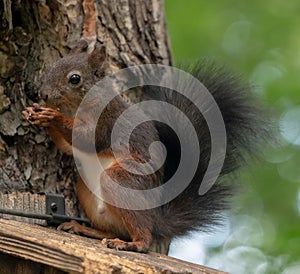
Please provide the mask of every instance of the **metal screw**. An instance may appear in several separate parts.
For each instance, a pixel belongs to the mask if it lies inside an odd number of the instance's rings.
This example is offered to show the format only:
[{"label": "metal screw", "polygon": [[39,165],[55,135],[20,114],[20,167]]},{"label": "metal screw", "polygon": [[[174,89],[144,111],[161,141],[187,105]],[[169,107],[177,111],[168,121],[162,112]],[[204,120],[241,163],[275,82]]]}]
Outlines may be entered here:
[{"label": "metal screw", "polygon": [[51,203],[50,207],[53,212],[56,212],[58,208],[56,203],[54,202],[52,203]]}]

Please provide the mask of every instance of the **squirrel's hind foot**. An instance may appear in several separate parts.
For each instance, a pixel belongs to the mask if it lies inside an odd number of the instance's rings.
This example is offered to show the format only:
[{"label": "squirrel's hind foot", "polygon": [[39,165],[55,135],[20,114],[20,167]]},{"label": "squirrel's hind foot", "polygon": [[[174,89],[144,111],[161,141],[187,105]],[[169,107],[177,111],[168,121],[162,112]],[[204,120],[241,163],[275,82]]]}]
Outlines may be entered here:
[{"label": "squirrel's hind foot", "polygon": [[112,249],[128,251],[133,251],[143,253],[147,253],[149,249],[148,245],[142,241],[138,241],[128,242],[121,240],[117,238],[113,239],[108,239],[104,238],[102,241],[102,245],[103,244],[107,247]]},{"label": "squirrel's hind foot", "polygon": [[93,238],[97,239],[101,239],[108,237],[112,237],[116,236],[114,234],[103,231],[93,228],[85,226],[84,226],[73,220],[69,221],[71,222],[66,222],[61,224],[57,229],[58,230],[67,231],[65,232],[73,233],[78,235],[82,235]]}]

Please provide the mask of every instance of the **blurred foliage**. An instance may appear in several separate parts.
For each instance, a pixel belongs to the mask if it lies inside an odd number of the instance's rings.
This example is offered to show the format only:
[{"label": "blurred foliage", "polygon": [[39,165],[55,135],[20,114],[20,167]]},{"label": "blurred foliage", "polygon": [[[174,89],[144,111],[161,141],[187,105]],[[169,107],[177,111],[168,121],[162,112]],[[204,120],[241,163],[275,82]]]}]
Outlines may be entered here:
[{"label": "blurred foliage", "polygon": [[[165,0],[165,5],[167,21],[175,64],[188,61],[193,61],[203,57],[208,57],[225,64],[240,74],[256,86],[256,92],[266,104],[270,106],[276,117],[276,124],[278,128],[278,144],[272,144],[264,153],[266,159],[258,164],[253,163],[248,171],[243,176],[247,190],[237,197],[235,202],[236,208],[235,213],[230,216],[230,230],[223,244],[206,249],[209,259],[204,260],[208,265],[216,267],[235,273],[300,273],[300,111],[300,37],[299,33],[300,19],[300,1],[296,0],[283,1],[279,0],[251,1],[239,1],[233,0],[215,1],[193,0],[185,1],[181,0]],[[244,268],[229,268],[231,258],[234,264],[243,265]],[[252,251],[257,251],[254,261]],[[219,255],[222,262],[214,260]],[[233,235],[239,235],[233,239]]]}]

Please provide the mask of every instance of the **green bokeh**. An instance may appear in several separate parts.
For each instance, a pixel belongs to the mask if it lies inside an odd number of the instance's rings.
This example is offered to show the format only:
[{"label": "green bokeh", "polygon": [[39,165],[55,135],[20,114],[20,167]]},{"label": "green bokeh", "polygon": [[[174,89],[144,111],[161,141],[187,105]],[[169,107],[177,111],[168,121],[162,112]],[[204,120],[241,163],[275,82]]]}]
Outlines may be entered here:
[{"label": "green bokeh", "polygon": [[[193,61],[203,57],[208,57],[214,59],[219,63],[224,63],[232,69],[242,75],[257,87],[256,91],[264,102],[270,106],[279,124],[284,114],[300,104],[300,1],[296,0],[236,1],[232,0],[216,1],[192,0],[165,0],[166,15],[172,50],[175,64],[188,61]],[[244,214],[251,216],[257,219],[262,228],[264,236],[259,243],[252,243],[270,258],[269,262],[274,262],[278,257],[282,260],[273,269],[279,272],[294,262],[300,262],[300,203],[299,199],[300,179],[300,146],[283,140],[278,132],[279,140],[278,144],[266,150],[265,155],[266,160],[259,163],[253,163],[244,176],[247,191],[237,197],[236,202],[238,208],[237,215]],[[299,117],[295,115],[291,129],[295,131],[300,123],[300,110]],[[300,125],[298,135],[300,137]]]}]

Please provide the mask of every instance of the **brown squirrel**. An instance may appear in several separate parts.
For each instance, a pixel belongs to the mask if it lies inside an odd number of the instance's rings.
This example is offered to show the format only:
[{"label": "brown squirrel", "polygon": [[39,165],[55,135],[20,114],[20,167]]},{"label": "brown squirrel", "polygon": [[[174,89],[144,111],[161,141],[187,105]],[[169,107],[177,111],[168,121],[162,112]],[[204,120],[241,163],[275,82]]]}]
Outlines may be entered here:
[{"label": "brown squirrel", "polygon": [[[210,133],[204,118],[191,101],[170,89],[153,86],[144,86],[144,100],[154,99],[167,102],[181,109],[191,121],[196,131],[201,150],[200,160],[194,177],[186,189],[174,199],[156,208],[141,210],[126,209],[102,201],[91,192],[79,175],[76,189],[80,204],[94,228],[86,227],[74,222],[64,223],[59,228],[63,230],[70,230],[98,238],[109,248],[142,252],[147,252],[154,242],[166,241],[194,230],[206,230],[220,221],[223,210],[228,208],[228,199],[234,191],[233,178],[228,176],[239,167],[247,155],[255,153],[258,149],[257,144],[263,140],[266,132],[261,109],[251,94],[250,87],[241,83],[239,79],[209,65],[198,62],[191,70],[191,74],[202,82],[213,96],[222,114],[227,134],[227,148],[225,161],[219,179],[205,195],[199,195],[198,190],[209,160],[211,151]],[[52,139],[61,151],[71,155],[75,137],[76,149],[87,154],[92,152],[89,125],[95,120],[87,110],[79,119],[75,118],[75,113],[84,96],[94,84],[105,76],[108,67],[105,47],[97,43],[93,51],[88,54],[88,43],[82,40],[68,55],[57,61],[45,75],[40,93],[47,106],[36,104],[23,110],[23,115],[32,124],[47,128]],[[103,196],[112,199],[126,199],[126,197],[115,197],[113,187],[107,183],[108,175],[121,185],[133,189],[149,189],[162,185],[176,172],[180,158],[180,143],[174,131],[167,125],[160,122],[150,121],[141,124],[131,133],[130,146],[131,155],[139,164],[149,160],[149,145],[155,141],[163,142],[167,152],[166,160],[163,166],[151,174],[143,175],[137,174],[138,168],[128,159],[128,155],[120,149],[117,156],[111,150],[111,132],[116,120],[129,106],[121,96],[116,96],[104,110],[97,122],[95,140],[97,156],[106,172],[101,172],[98,183]],[[141,113],[132,113],[127,121],[128,125],[137,117]],[[173,118],[180,127],[183,123],[180,116]],[[101,104],[101,92],[99,92],[99,100],[88,104]],[[191,144],[188,153],[193,153],[193,145]],[[154,152],[160,154],[160,149]]]}]

